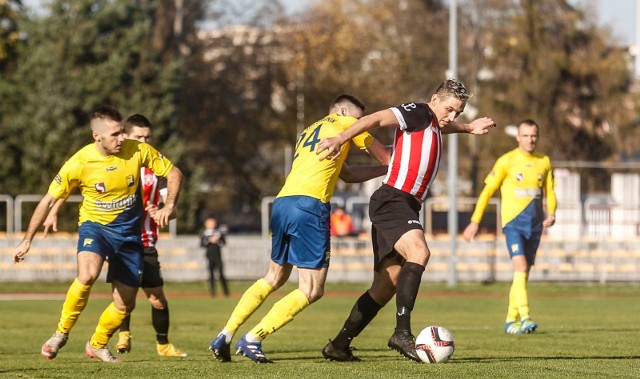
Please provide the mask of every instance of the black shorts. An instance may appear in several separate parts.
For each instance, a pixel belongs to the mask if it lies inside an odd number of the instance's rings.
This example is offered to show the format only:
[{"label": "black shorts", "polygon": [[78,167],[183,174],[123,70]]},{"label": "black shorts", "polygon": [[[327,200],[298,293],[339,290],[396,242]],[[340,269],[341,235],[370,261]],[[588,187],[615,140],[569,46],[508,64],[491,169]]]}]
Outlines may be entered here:
[{"label": "black shorts", "polygon": [[164,284],[160,268],[160,263],[158,257],[158,253],[155,247],[145,247],[143,255],[143,272],[140,287],[145,288],[151,288],[163,286]]},{"label": "black shorts", "polygon": [[421,203],[410,194],[383,184],[372,196],[369,205],[369,214],[372,225],[371,231],[374,257],[374,270],[379,271],[381,261],[386,258],[395,259],[402,263],[405,259],[394,250],[394,246],[401,236],[410,230],[417,229],[424,230],[420,222],[419,214],[421,207]]}]

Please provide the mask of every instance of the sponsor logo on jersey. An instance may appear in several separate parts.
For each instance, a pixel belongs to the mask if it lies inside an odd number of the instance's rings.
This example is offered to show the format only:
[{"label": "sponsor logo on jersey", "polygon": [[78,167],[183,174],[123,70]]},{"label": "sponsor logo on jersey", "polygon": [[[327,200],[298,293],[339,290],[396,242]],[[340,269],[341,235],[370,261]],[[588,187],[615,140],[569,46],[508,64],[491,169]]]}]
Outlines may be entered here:
[{"label": "sponsor logo on jersey", "polygon": [[405,111],[410,112],[412,110],[417,108],[417,105],[414,103],[404,103],[406,104],[401,104],[402,107]]},{"label": "sponsor logo on jersey", "polygon": [[106,170],[108,172],[117,170],[117,166],[109,166],[111,167],[107,167]]},{"label": "sponsor logo on jersey", "polygon": [[96,183],[94,186],[97,192],[102,194],[103,193],[106,191],[106,186],[104,182],[99,182],[101,183]]},{"label": "sponsor logo on jersey", "polygon": [[91,238],[85,238],[83,242],[83,246],[87,246],[92,245],[93,241],[93,239]]},{"label": "sponsor logo on jersey", "polygon": [[117,200],[114,200],[110,202],[105,202],[100,199],[96,200],[95,207],[99,209],[107,211],[118,210],[124,209],[133,205],[137,199],[137,195],[135,193],[130,195],[125,198]]},{"label": "sponsor logo on jersey", "polygon": [[539,198],[541,195],[541,189],[537,188],[529,188],[525,189],[521,188],[516,188],[515,193],[517,198]]},{"label": "sponsor logo on jersey", "polygon": [[127,175],[126,178],[127,183],[128,187],[132,187],[133,186],[135,182],[134,177],[133,175]]}]

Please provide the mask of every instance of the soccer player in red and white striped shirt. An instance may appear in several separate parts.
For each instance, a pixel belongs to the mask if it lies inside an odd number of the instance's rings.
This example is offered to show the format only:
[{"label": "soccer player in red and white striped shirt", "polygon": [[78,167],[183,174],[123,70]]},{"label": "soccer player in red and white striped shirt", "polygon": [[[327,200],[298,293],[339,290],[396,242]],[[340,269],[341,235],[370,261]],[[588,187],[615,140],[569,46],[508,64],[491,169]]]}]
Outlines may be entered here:
[{"label": "soccer player in red and white striped shirt", "polygon": [[[144,248],[143,259],[144,263],[142,278],[140,285],[147,297],[152,307],[152,324],[156,333],[156,348],[158,355],[172,357],[183,357],[188,355],[169,342],[168,335],[170,321],[168,303],[164,290],[164,282],[161,272],[156,244],[158,240],[159,228],[152,215],[163,206],[167,193],[167,183],[165,179],[155,175],[153,171],[143,166],[140,175],[141,189],[145,209],[142,219],[142,226],[141,235]],[[145,143],[150,143],[152,134],[152,124],[146,117],[140,114],[133,114],[124,123],[124,135],[126,139],[130,139]],[[115,348],[118,353],[128,353],[131,349],[130,315],[127,315],[120,328],[119,338]],[[172,214],[173,219],[176,214]]]},{"label": "soccer player in red and white striped shirt", "polygon": [[459,123],[454,120],[464,111],[469,95],[463,83],[450,78],[441,84],[427,103],[406,103],[365,116],[337,136],[320,141],[317,151],[322,159],[336,159],[340,152],[340,146],[362,132],[385,127],[396,127],[392,159],[382,186],[371,197],[369,212],[372,223],[372,239],[374,251],[374,278],[371,286],[357,301],[343,327],[335,339],[329,342],[322,351],[325,358],[333,360],[359,360],[350,354],[350,343],[366,326],[383,306],[395,295],[397,310],[395,330],[387,345],[408,358],[420,362],[415,350],[415,340],[411,332],[410,318],[424,270],[430,256],[423,229],[419,219],[419,211],[438,170],[442,151],[442,134],[457,133],[486,134],[495,124],[492,119],[485,117],[477,119],[468,124]]}]

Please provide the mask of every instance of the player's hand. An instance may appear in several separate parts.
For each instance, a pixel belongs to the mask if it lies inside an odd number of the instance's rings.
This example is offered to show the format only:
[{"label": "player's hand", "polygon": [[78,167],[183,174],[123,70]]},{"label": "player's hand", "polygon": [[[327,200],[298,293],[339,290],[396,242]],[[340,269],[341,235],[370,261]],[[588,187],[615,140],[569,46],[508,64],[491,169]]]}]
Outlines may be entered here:
[{"label": "player's hand", "polygon": [[166,205],[161,209],[159,209],[152,215],[149,213],[159,227],[164,227],[169,224],[170,217],[173,211],[173,206],[170,206]]},{"label": "player's hand", "polygon": [[483,117],[472,121],[469,125],[470,128],[469,133],[472,134],[488,134],[489,130],[496,127],[495,122],[491,118],[487,117]]},{"label": "player's hand", "polygon": [[550,227],[554,225],[555,223],[555,215],[553,214],[549,215],[548,216],[543,222],[543,226],[546,227]]},{"label": "player's hand", "polygon": [[13,259],[16,264],[21,262],[25,259],[24,257],[28,252],[30,248],[30,241],[26,240],[24,240],[15,248],[14,252],[14,256]]},{"label": "player's hand", "polygon": [[476,222],[472,221],[465,229],[463,232],[463,238],[465,241],[470,242],[477,233],[479,226],[480,225]]},{"label": "player's hand", "polygon": [[145,211],[149,214],[151,218],[153,218],[160,208],[156,205],[151,202],[152,201],[147,201],[147,203],[145,205]]},{"label": "player's hand", "polygon": [[[323,139],[319,142],[318,147],[316,150],[316,154],[321,156],[319,158],[320,162],[321,161],[328,158],[334,162],[340,154],[340,150],[341,144],[336,136],[328,139]],[[320,155],[320,152],[326,151],[324,154]]]},{"label": "player's hand", "polygon": [[43,224],[44,228],[44,233],[43,238],[46,238],[50,229],[52,229],[53,233],[58,231],[57,224],[57,214],[54,214],[50,213],[47,217]]}]

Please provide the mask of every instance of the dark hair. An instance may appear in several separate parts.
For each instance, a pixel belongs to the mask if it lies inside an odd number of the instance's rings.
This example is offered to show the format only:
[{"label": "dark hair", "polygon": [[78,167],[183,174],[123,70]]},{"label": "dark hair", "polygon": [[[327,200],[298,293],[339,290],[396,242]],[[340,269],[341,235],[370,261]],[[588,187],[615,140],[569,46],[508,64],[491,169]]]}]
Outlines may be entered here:
[{"label": "dark hair", "polygon": [[151,122],[144,116],[140,114],[134,114],[126,119],[124,126],[124,130],[128,135],[133,127],[152,128]]},{"label": "dark hair", "polygon": [[446,97],[450,97],[452,96],[462,101],[467,101],[471,96],[468,92],[465,86],[461,82],[456,79],[448,79],[443,82],[440,85],[436,90],[435,93],[437,95],[441,98]]},{"label": "dark hair", "polygon": [[363,112],[365,111],[365,105],[355,97],[351,95],[347,94],[341,94],[333,101],[330,107],[330,112],[334,107],[342,105],[346,103],[349,103],[356,106],[357,107]]},{"label": "dark hair", "polygon": [[535,126],[536,128],[536,132],[539,132],[539,126],[534,120],[530,119],[525,119],[521,121],[520,122],[518,125],[518,130],[521,124],[522,125]]},{"label": "dark hair", "polygon": [[91,116],[91,120],[102,119],[111,121],[122,122],[122,116],[118,110],[114,106],[104,105],[97,108],[92,112]]}]

